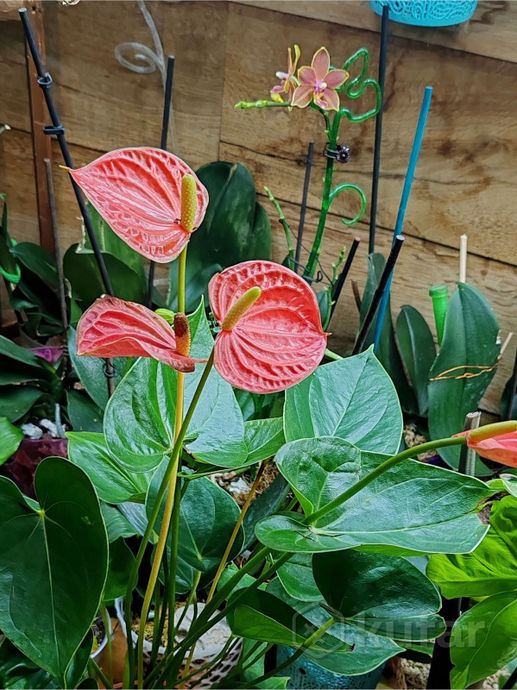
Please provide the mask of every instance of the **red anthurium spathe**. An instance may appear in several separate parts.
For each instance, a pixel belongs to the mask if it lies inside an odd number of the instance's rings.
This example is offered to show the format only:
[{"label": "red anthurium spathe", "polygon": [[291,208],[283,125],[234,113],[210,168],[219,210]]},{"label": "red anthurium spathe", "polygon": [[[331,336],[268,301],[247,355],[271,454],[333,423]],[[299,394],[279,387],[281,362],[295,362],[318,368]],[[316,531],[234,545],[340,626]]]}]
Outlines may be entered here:
[{"label": "red anthurium spathe", "polygon": [[182,372],[193,372],[196,362],[205,361],[193,359],[178,352],[175,334],[172,328],[163,318],[144,306],[112,297],[101,297],[83,315],[78,323],[77,334],[77,350],[79,355],[88,355],[105,358],[121,356],[136,357],[150,357],[165,363]]},{"label": "red anthurium spathe", "polygon": [[[174,260],[188,242],[191,230],[195,230],[203,220],[208,202],[208,193],[189,166],[184,161],[170,153],[156,148],[126,148],[107,153],[85,166],[68,172],[117,235],[131,247],[144,256],[157,262],[164,263]],[[195,181],[197,201],[193,228],[187,229],[181,224],[181,200],[182,178],[186,175],[191,175]]]},{"label": "red anthurium spathe", "polygon": [[517,422],[512,421],[487,425],[471,431],[466,431],[456,435],[458,436],[467,436],[467,445],[478,453],[482,457],[512,467],[517,467]]},{"label": "red anthurium spathe", "polygon": [[[322,329],[319,310],[315,294],[307,283],[298,275],[286,267],[267,261],[250,261],[233,266],[214,276],[209,283],[209,297],[213,312],[222,327],[215,341],[214,364],[222,377],[238,388],[257,393],[270,393],[280,391],[296,384],[312,373],[321,362],[327,342],[327,335]],[[237,301],[241,299],[241,314],[235,313]]]}]

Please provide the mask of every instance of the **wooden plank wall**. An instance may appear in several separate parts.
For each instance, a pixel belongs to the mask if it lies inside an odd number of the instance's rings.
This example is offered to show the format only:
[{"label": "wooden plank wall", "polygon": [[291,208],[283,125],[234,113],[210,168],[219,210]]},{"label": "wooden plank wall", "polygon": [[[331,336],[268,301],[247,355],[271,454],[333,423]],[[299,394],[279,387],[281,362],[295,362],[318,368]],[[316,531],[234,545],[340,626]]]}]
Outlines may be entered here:
[{"label": "wooden plank wall", "polygon": [[[393,25],[387,80],[378,244],[378,249],[387,252],[424,85],[434,86],[432,111],[407,217],[405,244],[394,283],[394,308],[410,302],[430,317],[429,284],[441,280],[453,285],[457,275],[457,249],[461,233],[469,234],[468,279],[483,290],[492,303],[501,323],[503,337],[511,330],[517,330],[516,302],[517,128],[515,89],[517,82],[517,2],[481,1],[472,22],[458,28],[432,30]],[[265,1],[221,2],[147,2],[166,51],[176,54],[174,131],[176,151],[194,166],[218,158],[246,163],[254,173],[260,190],[266,183],[283,203],[288,218],[296,225],[303,178],[303,160],[308,139],[315,139],[317,152],[309,201],[307,239],[314,230],[324,162],[322,126],[316,113],[295,111],[235,111],[232,105],[239,100],[266,97],[277,69],[284,69],[287,45],[299,42],[306,63],[316,48],[326,44],[336,64],[363,45],[371,51],[371,73],[376,75],[379,21],[364,0]],[[140,75],[119,66],[112,53],[117,44],[136,40],[152,47],[152,40],[136,2],[83,1],[69,8],[50,1],[44,4],[49,67],[56,82],[56,94],[77,165],[89,161],[104,151],[121,146],[158,144],[162,93],[159,73]],[[9,193],[12,232],[20,239],[36,239],[37,233],[22,36],[18,22],[0,22],[0,122],[8,122],[13,129],[0,137],[0,189]],[[358,183],[369,192],[373,144],[373,121],[345,127],[344,140],[352,149],[352,161],[341,169],[340,179]],[[341,248],[354,234],[364,240],[351,277],[363,285],[368,228],[364,222],[350,230],[341,225],[338,212],[351,212],[344,200],[331,216],[322,264],[327,270]],[[60,158],[56,150],[55,169],[61,237],[64,246],[80,239],[80,226],[66,176],[57,167]],[[335,348],[346,347],[357,326],[357,316],[349,284],[332,324]],[[511,371],[515,342],[506,351],[484,407],[496,411],[502,383]],[[280,259],[284,250],[282,233],[275,223],[275,254]]]}]

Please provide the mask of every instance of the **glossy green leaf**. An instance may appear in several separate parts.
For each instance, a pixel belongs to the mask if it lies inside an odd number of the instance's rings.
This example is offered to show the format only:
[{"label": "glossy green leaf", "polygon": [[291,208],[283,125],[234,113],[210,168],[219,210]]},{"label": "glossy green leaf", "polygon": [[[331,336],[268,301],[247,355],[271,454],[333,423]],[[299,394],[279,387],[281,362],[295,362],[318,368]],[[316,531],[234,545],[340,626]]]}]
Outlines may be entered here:
[{"label": "glossy green leaf", "polygon": [[[178,592],[188,592],[192,588],[195,571],[202,571],[202,583],[208,583],[215,573],[239,516],[240,510],[233,498],[223,489],[206,477],[188,481],[187,487],[182,496],[180,507],[180,537],[178,558],[177,579]],[[146,502],[148,515],[154,506],[156,494],[160,484],[165,467],[160,467],[153,477]],[[240,552],[242,541],[242,531],[235,544],[231,557]]]},{"label": "glossy green leaf", "polygon": [[[328,656],[324,665],[318,658],[314,660],[332,671],[345,675],[355,675],[367,673],[377,668],[390,658],[404,651],[404,647],[389,638],[371,633],[351,623],[338,622],[330,628],[327,634],[336,639],[336,644],[343,643],[352,647],[346,655],[339,655],[334,658]],[[279,580],[275,579],[268,586],[267,590],[284,601],[315,626],[319,627],[329,619],[330,613],[323,607],[324,601],[320,595],[320,602],[306,602],[290,597],[282,587]]]},{"label": "glossy green leaf", "polygon": [[[409,385],[395,337],[395,330],[393,324],[390,298],[388,302],[384,317],[384,321],[376,351],[377,357],[391,378],[396,388],[402,407],[405,412],[412,414],[417,412],[417,402],[415,394]],[[360,322],[363,322],[380,279],[385,265],[385,258],[380,252],[368,255],[368,272],[360,310]],[[373,343],[376,322],[375,318],[365,340],[365,348]]]},{"label": "glossy green leaf", "polygon": [[100,499],[115,504],[131,500],[144,500],[148,487],[148,480],[145,474],[132,472],[120,464],[110,454],[103,434],[91,432],[69,432],[67,436],[68,440],[68,456],[72,462],[83,469],[90,479],[96,490]]},{"label": "glossy green leaf", "polygon": [[[123,464],[137,471],[145,471],[156,467],[173,448],[177,373],[171,368],[154,360],[142,358],[138,360],[117,388],[106,409],[104,427],[108,446],[112,454]],[[238,467],[246,462],[247,448],[244,438],[244,424],[241,411],[231,387],[216,371],[212,370],[195,411],[185,441],[186,448],[196,459],[221,467]],[[192,357],[204,357],[211,346],[211,335],[204,311],[200,308],[192,318]],[[203,365],[197,365],[195,373],[185,375],[185,410],[189,405],[202,373]]]},{"label": "glossy green leaf", "polygon": [[417,641],[434,639],[445,631],[444,621],[438,614],[441,604],[439,593],[430,580],[417,568],[404,558],[361,552],[351,549],[345,551],[317,554],[313,556],[314,579],[334,615],[374,633],[399,640]]},{"label": "glossy green leaf", "polygon": [[[320,518],[309,526],[305,525],[303,516],[294,513],[275,515],[257,524],[256,533],[261,542],[275,550],[311,553],[340,550],[369,545],[384,549],[388,547],[423,553],[465,553],[474,549],[487,531],[478,514],[478,507],[493,493],[482,481],[412,460],[407,460],[382,474],[343,505]],[[342,439],[334,438],[305,439],[287,444],[278,453],[276,461],[280,471],[290,484],[306,515],[311,514],[331,501],[379,465],[388,457],[360,451]]]},{"label": "glossy green leaf", "polygon": [[5,417],[11,422],[15,422],[24,416],[42,396],[42,391],[34,387],[26,386],[13,386],[4,386],[0,391],[0,417]]},{"label": "glossy green leaf", "polygon": [[125,507],[130,506],[140,508],[144,507],[131,503],[121,504],[117,507],[111,505],[107,503],[101,503],[101,509],[108,536],[109,544],[123,538],[128,538],[134,536],[141,536],[145,529],[145,524],[135,527],[125,514],[121,513],[120,506]]},{"label": "glossy green leaf", "polygon": [[[482,294],[472,286],[460,283],[449,303],[445,325],[444,335],[439,354],[430,372],[429,399],[429,429],[432,439],[444,438],[463,430],[465,415],[478,409],[479,403],[494,375],[501,345],[497,343],[499,326],[491,306]],[[440,456],[453,468],[459,467],[460,447],[439,448]],[[483,463],[478,463],[478,471],[486,473]]]},{"label": "glossy green leaf", "polygon": [[23,433],[19,428],[15,426],[5,417],[0,417],[0,465],[10,458],[17,449],[24,437]]},{"label": "glossy green leaf", "polygon": [[35,473],[35,489],[41,510],[37,510],[26,501],[16,486],[8,479],[0,478],[0,490],[2,509],[0,516],[0,558],[4,574],[0,580],[0,630],[30,659],[63,682],[71,660],[89,629],[98,609],[107,572],[107,539],[98,500],[89,480],[82,470],[62,458],[47,458],[40,463]]},{"label": "glossy green leaf", "polygon": [[79,431],[102,432],[103,424],[103,412],[93,401],[89,396],[78,390],[72,389],[67,391],[67,412],[74,431]]},{"label": "glossy green leaf", "polygon": [[4,193],[0,193],[0,202],[2,202],[2,213],[0,219],[0,274],[8,280],[16,283],[20,276],[19,268],[11,252],[14,242],[10,236],[8,230],[8,213],[7,198]]},{"label": "glossy green leaf", "polygon": [[41,369],[44,365],[43,360],[32,353],[26,348],[21,347],[3,336],[0,336],[0,357],[5,357],[16,361],[29,367],[32,367],[36,369]]},{"label": "glossy green leaf", "polygon": [[495,673],[517,657],[517,598],[515,590],[492,596],[477,604],[460,616],[454,625],[451,636],[451,659],[454,666],[451,672],[451,683],[453,688],[467,688],[479,681]]},{"label": "glossy green leaf", "polygon": [[336,436],[347,440],[362,449],[383,453],[393,453],[398,451],[402,433],[402,415],[393,383],[371,350],[363,353],[321,366],[310,376],[299,384],[286,391],[284,414],[284,427],[286,439],[290,441],[303,438],[312,438],[322,436]]},{"label": "glossy green leaf", "polygon": [[440,588],[444,596],[450,599],[457,597],[483,597],[517,588],[517,499],[510,495],[492,506],[490,517],[490,528],[485,538],[472,553],[463,555],[433,555],[428,563],[427,574]]},{"label": "glossy green leaf", "polygon": [[285,442],[282,418],[267,418],[269,419],[252,420],[244,423],[244,427],[247,452],[246,464],[250,464],[260,462],[266,459],[273,457]]},{"label": "glossy green leaf", "polygon": [[396,321],[396,337],[397,345],[410,381],[417,398],[419,415],[426,416],[428,407],[428,393],[429,373],[436,356],[436,349],[431,331],[426,321],[419,311],[410,305],[403,305]]},{"label": "glossy green leaf", "polygon": [[277,573],[280,581],[285,590],[292,598],[307,602],[321,602],[322,595],[315,581],[313,574],[312,555],[304,553],[294,553],[289,560],[278,569]]},{"label": "glossy green leaf", "polygon": [[110,602],[126,594],[130,572],[135,560],[134,555],[123,539],[119,538],[109,544],[109,552],[108,571],[103,596],[104,602]]},{"label": "glossy green leaf", "polygon": [[[238,603],[228,614],[227,619],[233,633],[244,638],[278,644],[284,644],[295,648],[301,646],[309,636],[319,628],[281,599],[267,591],[258,590],[247,590]],[[345,663],[343,658],[350,653],[351,646],[326,633],[316,643],[304,653],[312,660],[327,668],[329,660],[333,667],[331,671],[339,665],[339,660]]]},{"label": "glossy green leaf", "polygon": [[243,525],[245,536],[243,549],[249,548],[256,539],[255,534],[255,527],[258,521],[274,513],[279,510],[285,502],[289,492],[289,486],[283,476],[278,474],[270,485],[260,494],[255,498],[246,514]]},{"label": "glossy green leaf", "polygon": [[52,256],[45,251],[40,245],[30,242],[21,242],[12,247],[11,252],[16,259],[39,278],[48,287],[54,291],[58,290],[58,276],[55,261]]}]

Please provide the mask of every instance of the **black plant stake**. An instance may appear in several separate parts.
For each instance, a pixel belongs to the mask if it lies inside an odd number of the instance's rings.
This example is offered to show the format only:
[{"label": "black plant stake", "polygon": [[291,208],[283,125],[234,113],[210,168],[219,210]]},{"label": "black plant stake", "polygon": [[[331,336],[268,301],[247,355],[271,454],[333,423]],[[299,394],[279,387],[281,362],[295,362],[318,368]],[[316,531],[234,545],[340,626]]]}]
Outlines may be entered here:
[{"label": "black plant stake", "polygon": [[[162,126],[160,144],[162,150],[167,150],[168,136],[172,99],[173,81],[175,61],[175,56],[169,55],[167,59],[167,68],[162,119]],[[147,305],[150,309],[152,306],[152,296],[155,272],[155,262],[151,260],[149,268],[148,281]]]},{"label": "black plant stake", "polygon": [[376,122],[374,146],[374,154],[372,180],[370,214],[369,245],[368,251],[371,255],[375,250],[375,242],[378,190],[380,171],[381,148],[382,136],[382,126],[384,102],[385,81],[389,28],[389,8],[386,3],[383,7],[380,40],[379,69],[378,78],[381,95],[381,104],[376,117]]},{"label": "black plant stake", "polygon": [[[66,166],[70,169],[74,167],[65,134],[65,130],[60,120],[57,109],[52,96],[51,89],[53,81],[49,72],[45,71],[35,40],[26,8],[21,8],[19,13],[27,43],[38,74],[38,84],[42,88],[52,125],[43,128],[44,133],[50,136],[56,136]],[[105,292],[113,296],[113,290],[104,260],[87,207],[81,192],[74,180],[70,177],[76,198],[101,276]],[[111,359],[106,359],[106,365],[104,369],[107,381],[108,389],[110,396],[114,389],[113,366]]]},{"label": "black plant stake", "polygon": [[305,167],[304,183],[303,188],[299,222],[295,253],[295,262],[294,267],[296,272],[298,272],[305,221],[308,194],[309,190],[313,161],[314,142],[310,141],[308,145]]},{"label": "black plant stake", "polygon": [[349,251],[343,268],[335,284],[332,296],[332,304],[330,318],[331,319],[342,291],[346,279],[349,273],[355,256],[360,243],[360,239],[356,237],[353,241]]},{"label": "black plant stake", "polygon": [[515,357],[514,366],[512,374],[511,381],[509,389],[509,399],[507,412],[506,417],[507,421],[512,419],[512,415],[514,399],[517,393],[517,351],[516,349]]},{"label": "black plant stake", "polygon": [[55,257],[58,279],[58,290],[63,330],[65,333],[68,328],[68,322],[62,259],[59,241],[59,236],[57,224],[56,203],[54,186],[50,159],[46,158],[44,160],[48,195],[50,210],[51,227],[52,231],[55,251]]},{"label": "black plant stake", "polygon": [[397,235],[395,238],[378,285],[377,287],[355,343],[352,354],[357,354],[362,351],[369,329],[372,323],[393,271],[405,238],[401,235]]}]

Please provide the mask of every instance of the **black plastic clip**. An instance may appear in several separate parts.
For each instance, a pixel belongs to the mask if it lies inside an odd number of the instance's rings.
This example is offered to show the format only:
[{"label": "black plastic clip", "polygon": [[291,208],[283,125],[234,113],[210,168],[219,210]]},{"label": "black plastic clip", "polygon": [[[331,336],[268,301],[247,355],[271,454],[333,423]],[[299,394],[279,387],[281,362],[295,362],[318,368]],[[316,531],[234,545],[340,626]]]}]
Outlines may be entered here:
[{"label": "black plastic clip", "polygon": [[115,368],[111,362],[110,362],[105,361],[103,367],[103,372],[106,378],[114,378],[115,374]]},{"label": "black plastic clip", "polygon": [[47,72],[42,76],[38,78],[37,77],[37,82],[40,87],[44,89],[50,89],[53,83],[52,76]]},{"label": "black plastic clip", "polygon": [[61,123],[57,125],[48,125],[43,127],[43,133],[49,136],[60,135],[64,135],[65,131],[64,127]]},{"label": "black plastic clip", "polygon": [[348,163],[351,157],[351,151],[349,146],[337,144],[335,149],[331,149],[327,143],[324,151],[324,155],[328,158],[334,159],[338,162],[343,163]]}]

